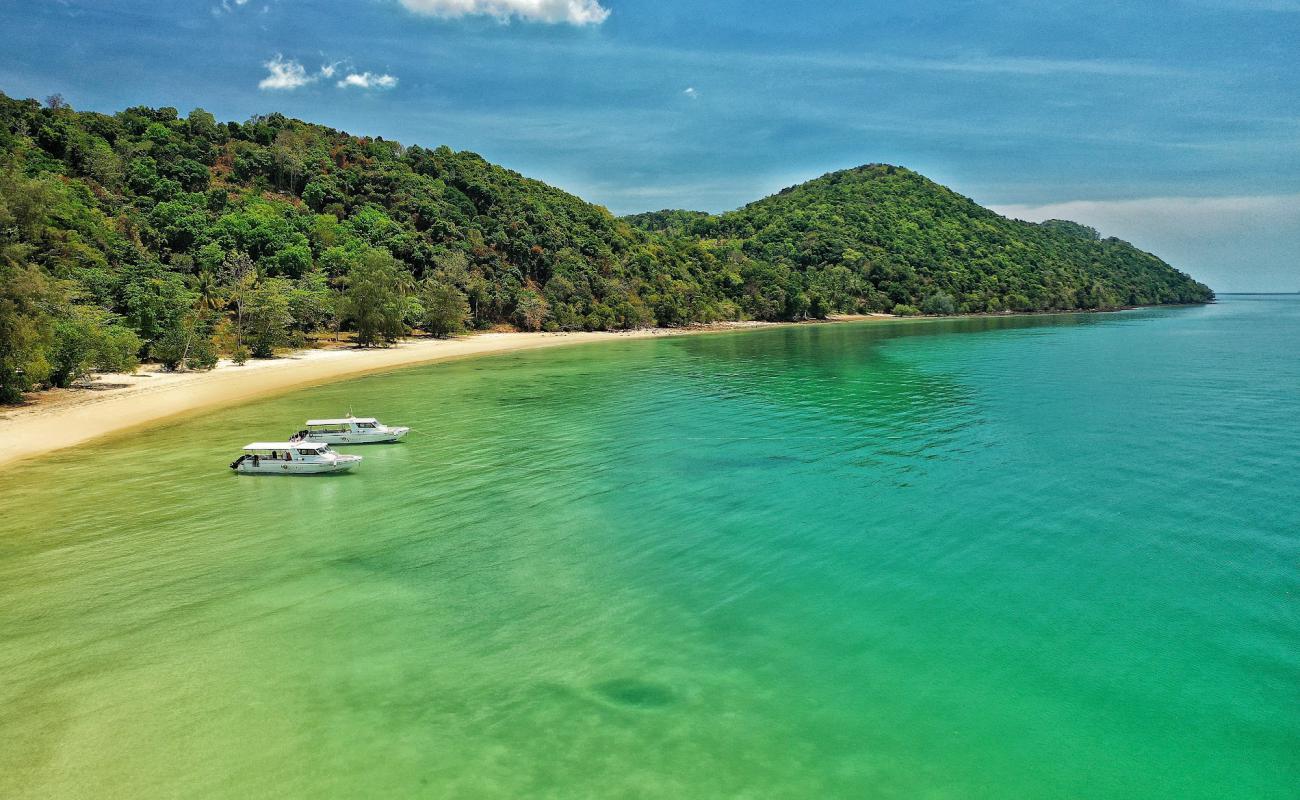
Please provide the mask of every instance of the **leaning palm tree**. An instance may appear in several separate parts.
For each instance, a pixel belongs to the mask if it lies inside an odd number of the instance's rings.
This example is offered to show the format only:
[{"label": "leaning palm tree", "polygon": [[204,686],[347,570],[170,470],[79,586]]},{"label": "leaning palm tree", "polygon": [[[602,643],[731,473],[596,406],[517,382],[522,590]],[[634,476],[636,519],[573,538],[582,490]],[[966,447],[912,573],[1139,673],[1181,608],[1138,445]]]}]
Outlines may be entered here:
[{"label": "leaning palm tree", "polygon": [[183,372],[186,368],[194,336],[200,335],[210,317],[220,314],[227,306],[230,301],[230,296],[217,275],[211,269],[204,269],[190,280],[191,287],[196,295],[193,307],[194,312],[192,324],[186,326],[186,339],[184,349],[178,365]]},{"label": "leaning palm tree", "polygon": [[397,282],[397,287],[400,294],[403,298],[410,296],[416,293],[419,287],[419,283],[416,278],[413,272],[404,269],[399,271]]},{"label": "leaning palm tree", "polygon": [[227,302],[225,290],[214,273],[210,270],[203,270],[195,277],[193,287],[197,295],[195,306],[199,310],[205,312],[215,312],[224,308]]}]

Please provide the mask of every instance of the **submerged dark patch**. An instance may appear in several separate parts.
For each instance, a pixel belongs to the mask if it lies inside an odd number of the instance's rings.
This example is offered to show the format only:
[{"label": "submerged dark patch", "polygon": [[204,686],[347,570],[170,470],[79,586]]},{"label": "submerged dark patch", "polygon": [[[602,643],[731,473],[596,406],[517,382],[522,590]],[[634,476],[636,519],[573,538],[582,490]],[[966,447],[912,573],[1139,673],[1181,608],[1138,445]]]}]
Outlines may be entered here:
[{"label": "submerged dark patch", "polygon": [[670,688],[663,685],[632,678],[620,678],[598,683],[592,688],[605,699],[623,706],[649,709],[666,707],[674,702],[675,698]]}]

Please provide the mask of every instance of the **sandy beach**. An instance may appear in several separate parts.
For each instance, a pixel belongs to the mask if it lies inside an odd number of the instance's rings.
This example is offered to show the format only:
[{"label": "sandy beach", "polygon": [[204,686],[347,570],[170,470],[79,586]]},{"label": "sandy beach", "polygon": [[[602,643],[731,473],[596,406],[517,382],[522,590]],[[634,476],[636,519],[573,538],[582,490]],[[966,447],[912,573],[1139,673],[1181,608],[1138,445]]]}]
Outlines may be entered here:
[{"label": "sandy beach", "polygon": [[[225,361],[209,372],[166,373],[148,365],[134,374],[104,374],[83,387],[34,393],[26,405],[0,408],[0,465],[43,454],[176,417],[355,376],[438,361],[586,343],[686,335],[791,324],[742,322],[680,329],[656,328],[623,332],[580,332],[560,333],[488,332],[452,339],[409,339],[388,348],[361,349],[357,348],[304,350],[272,359],[252,360],[241,366]],[[874,317],[843,317],[836,320],[869,319]]]}]

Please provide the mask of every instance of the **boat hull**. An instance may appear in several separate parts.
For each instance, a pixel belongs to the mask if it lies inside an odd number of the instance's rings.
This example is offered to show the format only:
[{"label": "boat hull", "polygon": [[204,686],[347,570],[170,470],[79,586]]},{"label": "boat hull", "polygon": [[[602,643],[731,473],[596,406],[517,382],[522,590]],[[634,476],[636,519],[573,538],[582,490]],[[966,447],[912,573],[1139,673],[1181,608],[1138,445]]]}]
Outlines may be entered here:
[{"label": "boat hull", "polygon": [[240,462],[233,469],[238,474],[279,475],[315,475],[347,472],[361,462],[361,456],[347,456],[331,461],[312,462],[308,461],[286,461],[271,459],[260,459],[256,464],[250,458]]}]

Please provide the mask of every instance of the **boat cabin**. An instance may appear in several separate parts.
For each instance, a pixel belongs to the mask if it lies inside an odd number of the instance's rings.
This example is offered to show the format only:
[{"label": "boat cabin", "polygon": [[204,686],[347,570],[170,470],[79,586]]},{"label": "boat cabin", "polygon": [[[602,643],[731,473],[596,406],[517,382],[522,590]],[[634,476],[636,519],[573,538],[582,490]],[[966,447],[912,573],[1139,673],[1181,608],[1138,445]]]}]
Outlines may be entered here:
[{"label": "boat cabin", "polygon": [[247,445],[243,448],[244,453],[250,457],[255,456],[259,459],[266,459],[287,461],[321,457],[333,453],[328,444],[312,442],[289,442],[277,443],[260,442]]},{"label": "boat cabin", "polygon": [[376,418],[354,418],[307,420],[305,429],[310,433],[346,433],[364,431],[374,431],[382,426]]},{"label": "boat cabin", "polygon": [[306,421],[306,427],[291,438],[292,442],[307,441],[344,445],[382,443],[396,442],[405,437],[411,428],[385,425],[375,418],[369,417],[346,417],[333,419],[314,419]]},{"label": "boat cabin", "polygon": [[310,474],[347,471],[362,461],[360,456],[339,454],[332,450],[327,442],[298,441],[294,442],[257,442],[246,445],[238,459],[230,465],[231,469],[243,473]]}]

